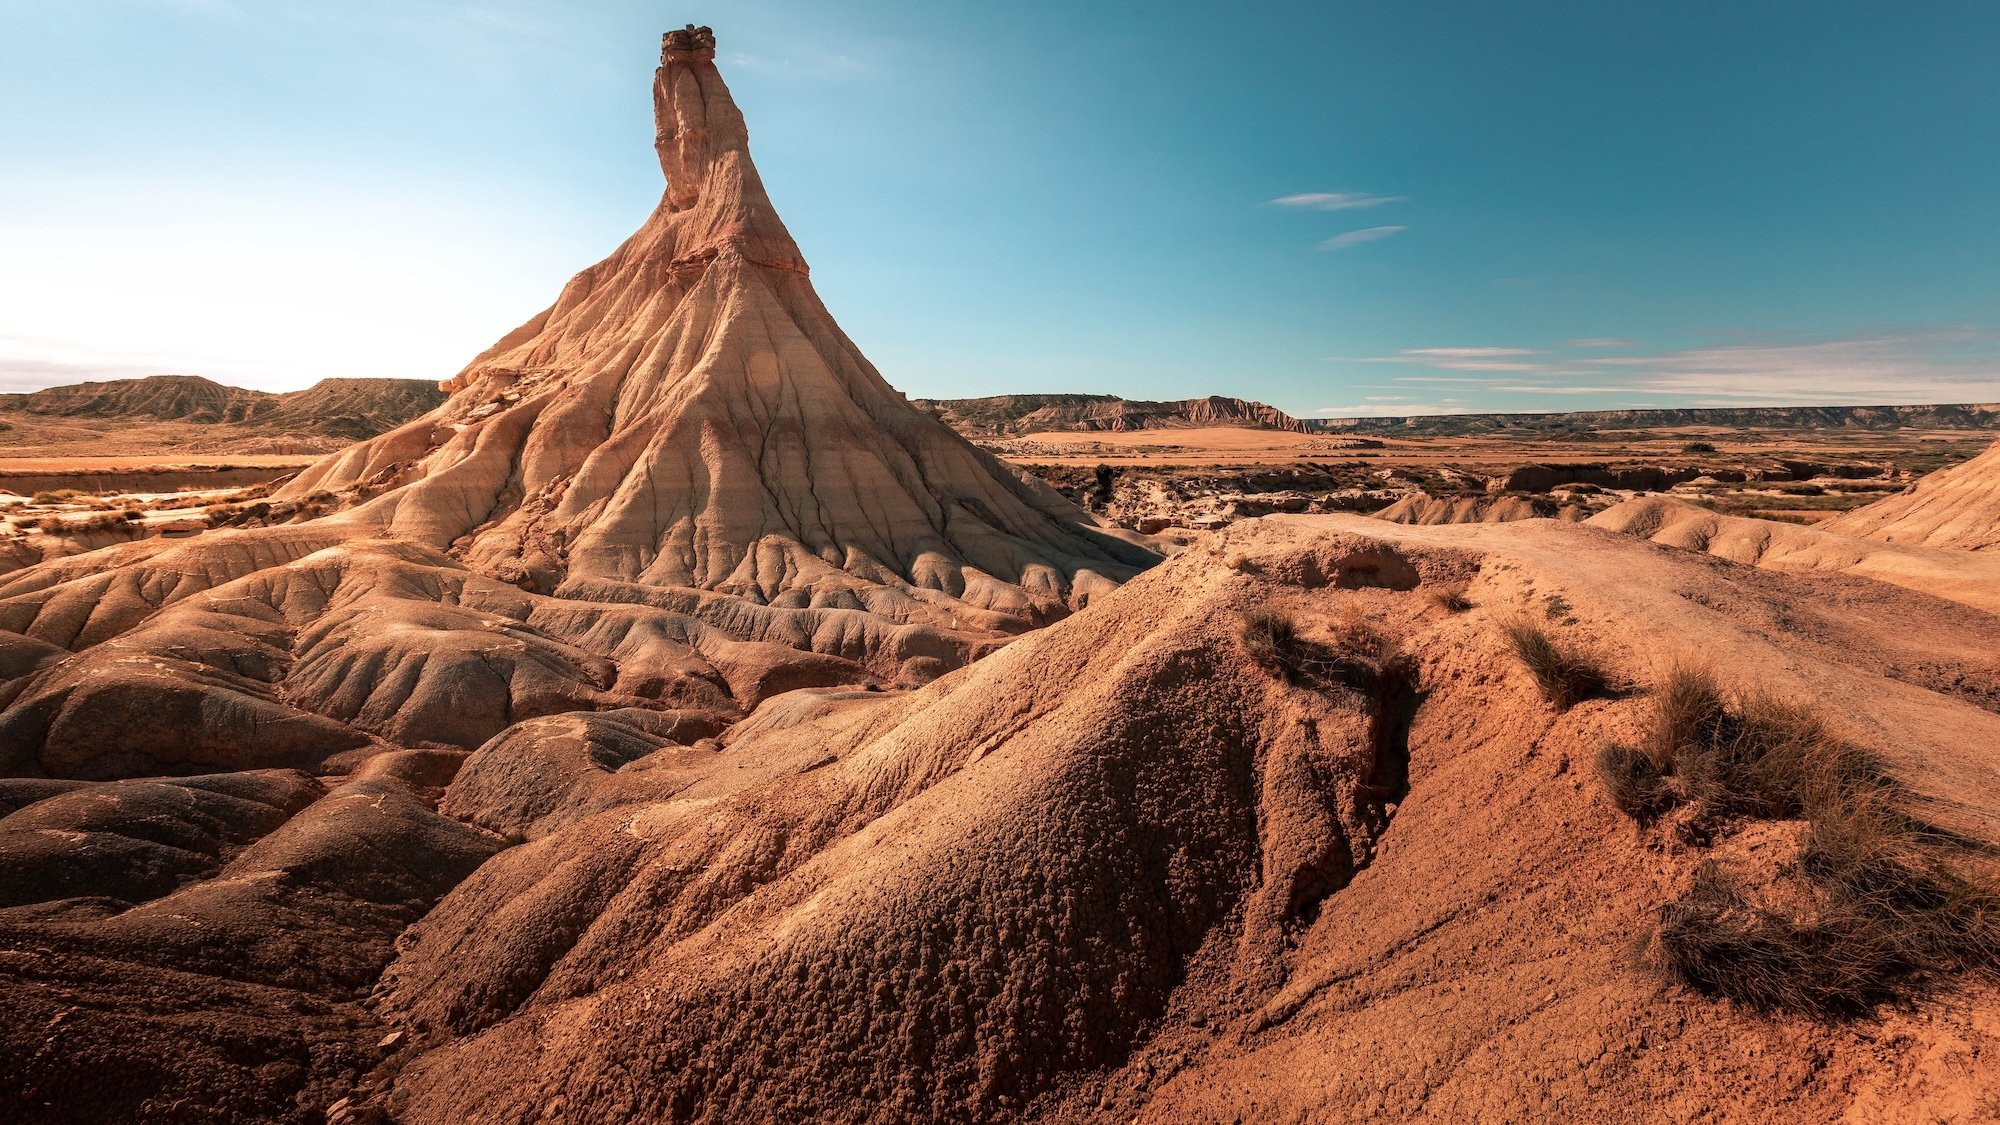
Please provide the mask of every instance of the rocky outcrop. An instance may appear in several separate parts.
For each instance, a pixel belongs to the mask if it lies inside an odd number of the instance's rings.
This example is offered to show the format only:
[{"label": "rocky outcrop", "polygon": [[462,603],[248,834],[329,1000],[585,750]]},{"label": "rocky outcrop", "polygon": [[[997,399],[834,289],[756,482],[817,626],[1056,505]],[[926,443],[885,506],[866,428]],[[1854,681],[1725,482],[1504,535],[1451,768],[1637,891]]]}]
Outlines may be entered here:
[{"label": "rocky outcrop", "polygon": [[962,434],[981,438],[1040,432],[1120,432],[1138,430],[1230,426],[1305,432],[1308,424],[1263,403],[1220,396],[1174,401],[1139,401],[1105,395],[1049,394],[1041,395],[1010,395],[954,400],[915,400],[915,405],[931,411]]},{"label": "rocky outcrop", "polygon": [[1727,516],[1669,497],[1634,498],[1594,515],[1587,521],[1591,526],[1768,569],[1846,574],[1917,591],[2000,614],[2000,555],[1864,538],[1831,529],[1832,520],[1815,528],[1743,516]]}]

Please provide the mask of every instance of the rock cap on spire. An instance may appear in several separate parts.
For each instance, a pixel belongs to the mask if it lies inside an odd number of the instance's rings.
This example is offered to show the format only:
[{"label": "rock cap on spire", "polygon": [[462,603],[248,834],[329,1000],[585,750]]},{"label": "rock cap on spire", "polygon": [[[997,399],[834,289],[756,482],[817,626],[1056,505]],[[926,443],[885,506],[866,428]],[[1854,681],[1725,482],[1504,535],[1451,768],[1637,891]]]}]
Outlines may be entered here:
[{"label": "rock cap on spire", "polygon": [[715,37],[711,28],[690,23],[684,29],[669,31],[663,35],[662,48],[663,61],[672,56],[689,56],[700,59],[713,60],[716,44]]}]

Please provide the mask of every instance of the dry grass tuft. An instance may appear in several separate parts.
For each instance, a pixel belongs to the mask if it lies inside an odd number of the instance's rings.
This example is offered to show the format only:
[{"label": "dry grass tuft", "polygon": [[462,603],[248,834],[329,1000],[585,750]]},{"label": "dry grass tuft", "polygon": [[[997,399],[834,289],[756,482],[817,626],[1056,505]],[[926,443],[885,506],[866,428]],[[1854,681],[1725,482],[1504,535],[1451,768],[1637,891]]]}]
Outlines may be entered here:
[{"label": "dry grass tuft", "polygon": [[1238,637],[1252,663],[1290,684],[1320,689],[1341,685],[1367,693],[1385,707],[1391,698],[1415,689],[1416,664],[1395,641],[1372,626],[1353,604],[1333,631],[1333,644],[1304,638],[1291,616],[1267,609],[1250,610],[1242,615]]},{"label": "dry grass tuft", "polygon": [[1425,586],[1428,601],[1435,607],[1449,613],[1463,612],[1474,607],[1467,597],[1468,583],[1461,581]]},{"label": "dry grass tuft", "polygon": [[1580,651],[1557,640],[1541,627],[1526,618],[1517,618],[1503,625],[1505,634],[1520,661],[1533,676],[1545,699],[1559,710],[1566,711],[1582,700],[1611,692],[1611,679],[1593,660]]},{"label": "dry grass tuft", "polygon": [[1597,769],[1615,805],[1644,822],[1679,807],[1689,823],[1712,827],[1733,818],[1805,820],[1808,829],[1799,863],[1779,873],[1792,893],[1763,902],[1741,875],[1704,862],[1686,895],[1663,907],[1645,961],[1669,979],[1761,1009],[1849,1016],[1907,994],[1941,975],[1964,972],[2000,973],[2000,888],[1987,859],[1909,814],[1907,797],[1872,756],[1832,735],[1808,710],[1760,692],[1728,698],[1705,669],[1682,663],[1661,678],[1640,747],[1607,746],[1598,756]]}]

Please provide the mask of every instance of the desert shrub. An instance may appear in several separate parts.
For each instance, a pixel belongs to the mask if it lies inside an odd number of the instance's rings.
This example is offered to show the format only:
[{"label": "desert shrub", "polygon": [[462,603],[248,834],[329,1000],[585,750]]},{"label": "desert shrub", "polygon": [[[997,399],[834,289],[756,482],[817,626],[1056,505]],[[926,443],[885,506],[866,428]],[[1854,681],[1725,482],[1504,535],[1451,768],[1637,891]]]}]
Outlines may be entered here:
[{"label": "desert shrub", "polygon": [[1432,605],[1449,613],[1463,612],[1473,607],[1467,596],[1468,584],[1462,581],[1426,586],[1427,597]]},{"label": "desert shrub", "polygon": [[1968,847],[1910,814],[1907,796],[1872,756],[1831,734],[1809,710],[1758,691],[1728,698],[1705,669],[1680,663],[1657,683],[1640,746],[1606,746],[1597,759],[1597,771],[1615,805],[1642,822],[1679,807],[1688,823],[1715,824],[1730,818],[1803,819],[1807,828],[1799,861],[1783,872],[1789,893],[1761,902],[1741,875],[1705,861],[1685,894],[1663,907],[1647,948],[1646,964],[1671,980],[1762,1009],[1829,1015],[1854,1014],[1908,993],[1941,973],[2000,973],[2000,884]]},{"label": "desert shrub", "polygon": [[1801,1012],[1831,1016],[1856,1014],[1897,995],[1892,983],[1911,966],[1891,924],[1879,915],[1850,908],[1830,909],[1812,917],[1754,902],[1741,879],[1710,860],[1697,869],[1690,891],[1661,909],[1659,925],[1649,956],[1652,967],[1669,978],[1711,995],[1723,995],[1760,1010]]},{"label": "desert shrub", "polygon": [[1698,441],[1685,444],[1682,448],[1683,454],[1712,454],[1718,451],[1712,443]]},{"label": "desert shrub", "polygon": [[211,527],[256,525],[272,515],[272,505],[261,501],[247,504],[215,504],[205,510],[206,520]]},{"label": "desert shrub", "polygon": [[1669,804],[1689,804],[1703,815],[1791,818],[1809,814],[1811,804],[1839,799],[1859,786],[1887,784],[1870,755],[1829,736],[1809,710],[1762,692],[1748,693],[1731,702],[1705,668],[1683,662],[1670,667],[1654,687],[1642,745],[1633,750],[1607,748],[1599,763],[1602,774],[1605,756],[1623,756],[1631,769],[1658,779],[1672,795]]},{"label": "desert shrub", "polygon": [[64,532],[66,525],[65,521],[59,517],[53,516],[46,516],[35,522],[34,527],[46,534],[60,534]]},{"label": "desert shrub", "polygon": [[78,490],[72,489],[43,490],[35,493],[31,498],[31,502],[35,504],[50,504],[64,502],[84,494]]},{"label": "desert shrub", "polygon": [[1293,683],[1304,676],[1307,664],[1312,657],[1291,616],[1267,609],[1256,609],[1243,613],[1239,626],[1239,639],[1251,661],[1265,671]]},{"label": "desert shrub", "polygon": [[1608,744],[1601,748],[1595,762],[1596,772],[1607,793],[1620,810],[1637,819],[1649,819],[1672,807],[1673,795],[1664,777],[1646,754],[1638,749],[1617,744]]},{"label": "desert shrub", "polygon": [[1517,618],[1503,626],[1506,636],[1519,660],[1534,678],[1544,698],[1559,710],[1566,710],[1585,699],[1611,691],[1611,679],[1589,656],[1551,636],[1549,632],[1526,618]]},{"label": "desert shrub", "polygon": [[71,526],[75,530],[85,532],[98,532],[113,531],[128,532],[138,530],[130,520],[139,518],[138,514],[119,511],[95,514]]},{"label": "desert shrub", "polygon": [[1302,636],[1290,615],[1267,609],[1250,610],[1242,615],[1238,637],[1253,664],[1290,684],[1321,689],[1339,685],[1363,691],[1385,706],[1388,698],[1414,686],[1416,665],[1392,638],[1374,628],[1360,613],[1353,605],[1335,628],[1331,645]]}]

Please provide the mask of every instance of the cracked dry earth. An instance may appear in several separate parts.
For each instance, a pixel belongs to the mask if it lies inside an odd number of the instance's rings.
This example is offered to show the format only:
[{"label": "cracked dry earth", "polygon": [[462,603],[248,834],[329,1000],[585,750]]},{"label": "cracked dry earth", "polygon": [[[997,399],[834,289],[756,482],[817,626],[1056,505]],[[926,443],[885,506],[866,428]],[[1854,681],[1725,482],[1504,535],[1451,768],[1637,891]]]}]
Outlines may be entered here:
[{"label": "cracked dry earth", "polygon": [[[2000,720],[1989,692],[2000,633],[1971,551],[1739,525],[1646,502],[1591,519],[1414,527],[1337,514],[1247,520],[1165,559],[978,451],[892,391],[829,318],[760,184],[704,29],[668,35],[653,89],[667,194],[640,232],[459,375],[438,411],[315,465],[280,496],[331,496],[317,519],[109,547],[0,575],[0,1118],[25,1121],[409,1122],[1662,1120],[1783,1122],[1980,1120],[2000,1106],[1995,995],[1975,981],[1846,1023],[1753,1014],[1640,974],[1628,950],[1711,851],[1767,848],[1754,831],[1695,847],[1619,815],[1588,774],[1594,751],[1642,722],[1646,686],[1678,655],[1818,709],[1840,735],[1879,754],[1932,820],[1974,841],[2000,842]],[[1511,654],[1501,627],[1524,613],[1598,656],[1627,689],[1556,712]],[[1244,628],[1279,613],[1316,652],[1366,644],[1371,659],[1307,675],[1262,659]]]}]

